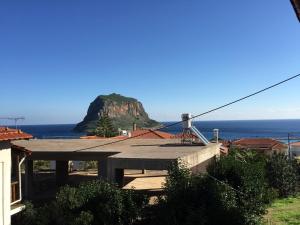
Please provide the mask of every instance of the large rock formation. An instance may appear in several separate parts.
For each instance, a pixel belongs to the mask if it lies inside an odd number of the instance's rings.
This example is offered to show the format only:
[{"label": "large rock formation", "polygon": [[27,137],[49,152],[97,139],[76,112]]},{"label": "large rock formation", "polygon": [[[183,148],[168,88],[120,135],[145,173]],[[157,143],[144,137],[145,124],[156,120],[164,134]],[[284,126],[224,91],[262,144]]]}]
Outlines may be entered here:
[{"label": "large rock formation", "polygon": [[119,128],[127,130],[131,130],[134,122],[138,127],[143,128],[151,128],[161,125],[156,121],[150,119],[148,115],[145,111],[142,104],[137,100],[133,98],[125,97],[114,93],[109,95],[101,95],[96,98],[89,106],[87,114],[82,122],[78,123],[74,129],[76,131],[81,132],[85,132],[90,133],[96,128],[96,124],[99,119],[103,114],[107,114],[112,121],[113,125],[116,130]]}]

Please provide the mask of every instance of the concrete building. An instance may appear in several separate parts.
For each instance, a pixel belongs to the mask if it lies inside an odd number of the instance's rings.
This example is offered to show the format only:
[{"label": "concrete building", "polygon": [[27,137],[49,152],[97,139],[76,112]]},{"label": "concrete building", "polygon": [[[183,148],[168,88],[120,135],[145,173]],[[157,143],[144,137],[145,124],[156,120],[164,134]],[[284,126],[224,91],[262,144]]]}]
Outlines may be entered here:
[{"label": "concrete building", "polygon": [[[164,132],[158,130],[148,129],[137,129],[135,125],[134,130],[130,131],[129,130],[127,135],[122,135],[110,138],[106,138],[95,136],[84,136],[80,137],[81,139],[88,140],[96,139],[98,140],[105,139],[109,140],[124,139],[130,138],[139,139],[174,139],[178,138],[174,135],[170,133]],[[83,162],[81,161],[73,161],[72,164],[72,168],[75,170],[82,170],[83,168]],[[50,165],[50,169],[54,170],[56,165],[56,161],[51,161]]]},{"label": "concrete building", "polygon": [[4,127],[0,127],[0,225],[10,225],[11,221],[11,216],[23,210],[25,206],[21,204],[22,197],[21,178],[21,173],[20,169],[22,163],[29,152],[23,148],[17,147],[12,145],[11,141],[16,140],[25,139],[29,139],[33,137],[19,130],[11,129]]},{"label": "concrete building", "polygon": [[269,138],[242,138],[242,139],[235,141],[232,142],[230,147],[245,150],[254,150],[260,153],[263,153],[267,155],[271,155],[276,152],[277,153],[287,153],[288,147],[287,145],[277,140]]},{"label": "concrete building", "polygon": [[70,160],[91,161],[98,161],[98,177],[116,183],[121,187],[123,187],[124,169],[135,170],[167,170],[170,164],[174,162],[182,161],[194,172],[202,172],[206,170],[206,166],[217,158],[220,152],[220,144],[211,143],[207,145],[183,145],[180,140],[174,139],[133,139],[108,145],[112,140],[98,139],[87,140],[77,139],[47,140],[16,141],[14,144],[21,146],[33,152],[26,160],[26,193],[29,197],[34,190],[32,186],[33,174],[33,160],[52,160],[56,161],[56,179],[58,186],[68,182],[68,163]]}]

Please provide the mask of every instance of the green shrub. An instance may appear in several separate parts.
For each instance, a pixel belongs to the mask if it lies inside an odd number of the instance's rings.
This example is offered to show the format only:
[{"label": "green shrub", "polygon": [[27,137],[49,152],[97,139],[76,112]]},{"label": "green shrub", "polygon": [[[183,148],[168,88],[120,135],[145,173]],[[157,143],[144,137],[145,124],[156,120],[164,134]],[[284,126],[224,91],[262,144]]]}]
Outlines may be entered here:
[{"label": "green shrub", "polygon": [[90,182],[84,183],[77,187],[66,186],[60,189],[55,199],[57,200],[34,209],[30,203],[28,208],[22,213],[21,218],[24,218],[24,223],[20,218],[20,225],[62,225],[60,224],[69,225],[79,224],[86,225],[130,225],[136,223],[142,216],[143,210],[148,202],[148,199],[142,195],[135,193],[132,191],[126,191],[119,189],[112,185],[103,181],[94,181]]},{"label": "green shrub", "polygon": [[[243,164],[234,167],[236,160],[234,157],[229,157],[225,162],[223,158],[213,166],[210,167],[215,176],[220,175],[220,177],[223,181],[217,180],[213,177],[209,175],[192,175],[188,169],[182,164],[176,165],[172,165],[169,172],[169,177],[166,184],[166,195],[160,199],[159,204],[151,209],[153,214],[147,217],[152,219],[146,224],[171,225],[190,225],[194,224],[207,225],[232,224],[232,225],[259,224],[261,215],[264,213],[266,198],[266,186],[264,178],[264,170],[259,166],[253,170],[259,170],[259,172],[245,172],[250,169]],[[254,184],[260,185],[260,181],[263,184],[261,189]],[[228,175],[226,179],[222,179],[223,175]],[[216,171],[220,170],[223,174],[220,174]],[[250,178],[253,174],[255,178]]]},{"label": "green shrub", "polygon": [[259,224],[262,216],[265,212],[266,207],[276,196],[274,192],[268,188],[265,172],[266,161],[264,156],[255,153],[255,152],[232,151],[227,157],[222,157],[214,164],[208,168],[208,173],[219,180],[227,183],[236,190],[236,196],[239,214],[243,224]]},{"label": "green shrub", "polygon": [[34,171],[49,170],[50,168],[50,161],[40,160],[35,160],[34,162],[33,160],[33,165]]},{"label": "green shrub", "polygon": [[297,162],[289,159],[286,155],[282,154],[275,154],[270,157],[270,158],[267,163],[267,175],[269,182],[270,186],[278,190],[279,196],[282,197],[287,197],[296,193],[297,188],[298,184],[298,174]]}]

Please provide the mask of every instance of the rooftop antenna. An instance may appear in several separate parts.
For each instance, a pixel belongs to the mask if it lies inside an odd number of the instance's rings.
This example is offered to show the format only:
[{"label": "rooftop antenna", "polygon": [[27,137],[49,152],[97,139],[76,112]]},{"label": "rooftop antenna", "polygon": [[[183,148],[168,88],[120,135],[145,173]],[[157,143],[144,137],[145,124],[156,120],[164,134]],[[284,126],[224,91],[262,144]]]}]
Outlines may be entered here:
[{"label": "rooftop antenna", "polygon": [[193,140],[195,136],[205,145],[207,145],[210,143],[206,138],[192,123],[192,115],[189,113],[185,113],[183,114],[182,115],[182,122],[183,130],[182,143],[188,143],[193,144],[194,140]]},{"label": "rooftop antenna", "polygon": [[19,128],[18,127],[17,124],[19,120],[25,120],[25,117],[0,117],[1,120],[13,120],[15,124],[15,129]]}]

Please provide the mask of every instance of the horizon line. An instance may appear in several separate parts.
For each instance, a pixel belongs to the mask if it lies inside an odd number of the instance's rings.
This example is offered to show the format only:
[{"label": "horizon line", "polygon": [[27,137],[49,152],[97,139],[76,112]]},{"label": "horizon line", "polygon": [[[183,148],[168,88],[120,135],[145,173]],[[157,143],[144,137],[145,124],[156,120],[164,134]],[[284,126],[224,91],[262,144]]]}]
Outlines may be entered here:
[{"label": "horizon line", "polygon": [[[275,121],[292,120],[300,120],[300,118],[285,118],[281,119],[235,119],[237,120],[232,119],[216,120],[198,120],[192,122],[226,122],[243,121]],[[17,124],[17,127],[26,126],[37,126],[54,125],[75,125],[79,123],[42,123],[40,124]],[[164,123],[168,123],[177,122],[181,122],[178,120],[179,121],[173,120],[169,120],[171,121],[159,121],[157,122]],[[0,126],[11,126],[15,127],[15,124],[0,124]]]}]

